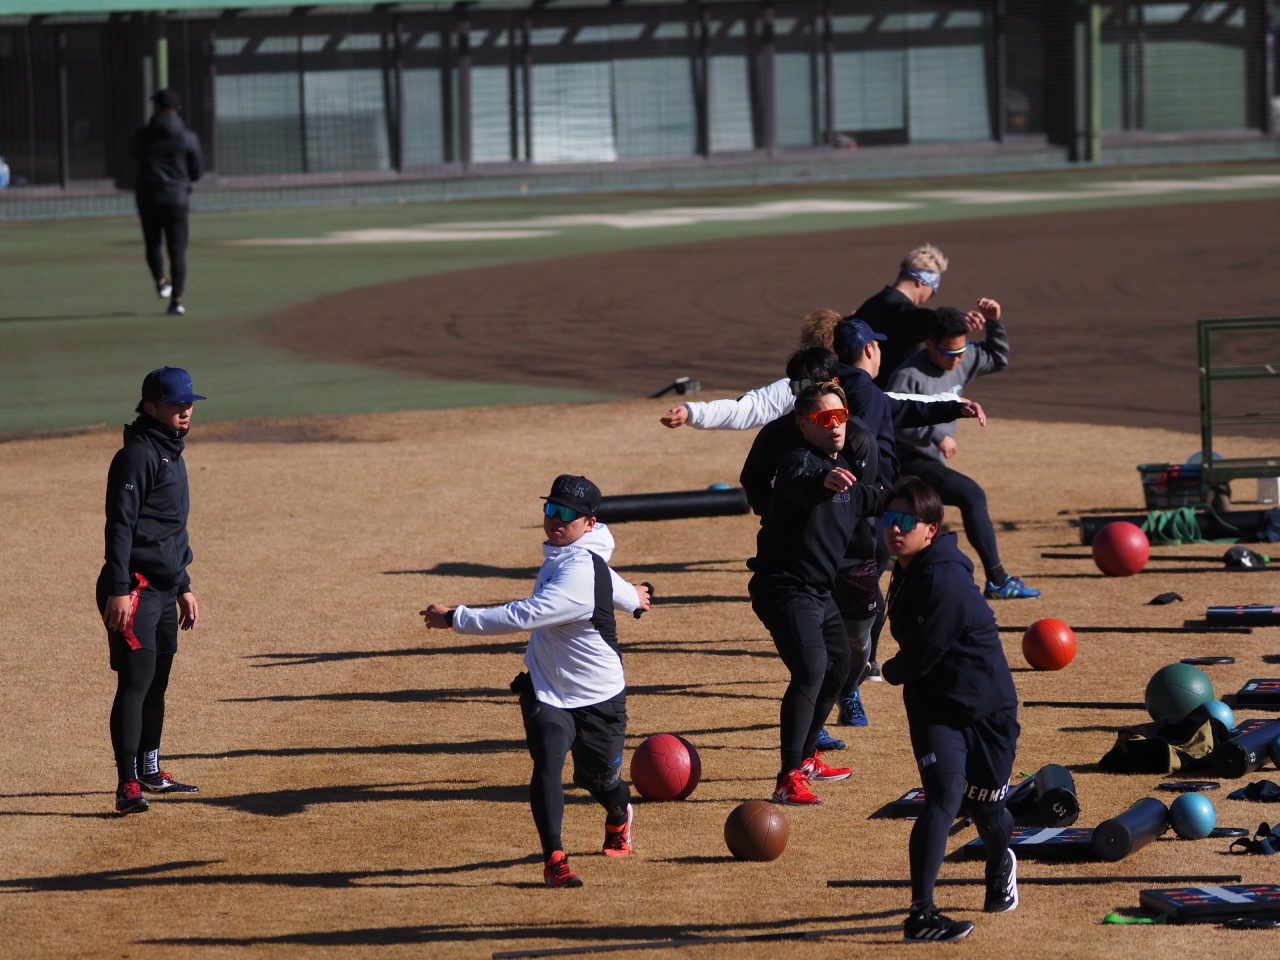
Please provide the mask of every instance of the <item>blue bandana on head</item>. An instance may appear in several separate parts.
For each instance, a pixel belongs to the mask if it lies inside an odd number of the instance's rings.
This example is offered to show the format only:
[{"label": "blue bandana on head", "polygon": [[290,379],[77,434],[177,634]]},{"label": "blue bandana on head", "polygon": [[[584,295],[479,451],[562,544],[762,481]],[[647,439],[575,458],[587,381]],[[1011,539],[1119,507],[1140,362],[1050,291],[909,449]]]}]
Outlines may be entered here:
[{"label": "blue bandana on head", "polygon": [[935,292],[939,289],[941,277],[941,273],[909,268],[904,268],[903,273],[907,276],[932,288]]}]

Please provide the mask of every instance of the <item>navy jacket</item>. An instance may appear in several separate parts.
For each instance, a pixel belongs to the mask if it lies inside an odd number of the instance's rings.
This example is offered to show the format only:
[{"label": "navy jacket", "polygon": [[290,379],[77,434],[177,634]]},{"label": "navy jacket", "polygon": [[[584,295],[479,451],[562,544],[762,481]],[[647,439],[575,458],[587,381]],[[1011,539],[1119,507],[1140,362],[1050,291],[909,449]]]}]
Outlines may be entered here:
[{"label": "navy jacket", "polygon": [[181,456],[185,444],[177,431],[163,425],[143,414],[124,429],[124,445],[116,454],[110,466],[106,498],[105,553],[104,578],[112,596],[128,595],[132,588],[131,575],[137,573],[159,589],[190,588],[186,567],[193,561],[186,526],[189,509],[189,492],[186,468]]},{"label": "navy jacket", "polygon": [[830,593],[854,530],[861,518],[877,512],[882,492],[870,485],[859,482],[840,495],[824,486],[825,477],[835,466],[850,467],[842,458],[833,459],[802,439],[782,460],[775,475],[771,502],[757,537],[757,555],[746,564],[756,573],[748,587],[754,592],[763,589],[800,590],[817,595]]},{"label": "navy jacket", "polygon": [[888,489],[896,483],[900,473],[900,465],[896,451],[895,428],[932,425],[954,421],[962,416],[964,407],[960,401],[924,401],[895,399],[887,396],[863,369],[841,364],[839,368],[839,383],[846,393],[850,415],[860,419],[875,436],[880,455],[878,475],[881,483]]},{"label": "navy jacket", "polygon": [[894,286],[887,286],[860,306],[852,316],[865,322],[876,332],[886,335],[889,339],[881,342],[882,363],[875,381],[883,390],[894,371],[915,351],[919,344],[931,335],[936,314],[932,309],[918,306]]},{"label": "navy jacket", "polygon": [[974,565],[958,550],[956,534],[942,534],[905,568],[895,563],[888,598],[888,621],[900,652],[881,666],[884,680],[903,687],[904,704],[910,718],[929,720],[960,728],[1003,708],[1016,708],[1018,702],[1011,672],[999,639],[994,614],[973,580]]},{"label": "navy jacket", "polygon": [[199,141],[176,114],[164,110],[154,113],[148,124],[138,129],[131,144],[131,156],[138,163],[135,190],[139,204],[182,206],[188,205],[193,182],[201,179],[203,162]]}]

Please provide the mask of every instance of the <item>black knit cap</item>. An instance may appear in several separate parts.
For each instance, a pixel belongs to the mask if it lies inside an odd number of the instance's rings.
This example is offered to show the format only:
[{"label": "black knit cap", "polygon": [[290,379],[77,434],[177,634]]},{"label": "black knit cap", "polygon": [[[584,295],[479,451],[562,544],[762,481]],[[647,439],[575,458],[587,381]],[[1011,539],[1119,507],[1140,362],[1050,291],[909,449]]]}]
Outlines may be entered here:
[{"label": "black knit cap", "polygon": [[595,516],[599,508],[602,498],[601,490],[590,480],[581,476],[564,474],[557,477],[554,482],[549,495],[542,498],[552,504],[567,507],[585,516]]}]

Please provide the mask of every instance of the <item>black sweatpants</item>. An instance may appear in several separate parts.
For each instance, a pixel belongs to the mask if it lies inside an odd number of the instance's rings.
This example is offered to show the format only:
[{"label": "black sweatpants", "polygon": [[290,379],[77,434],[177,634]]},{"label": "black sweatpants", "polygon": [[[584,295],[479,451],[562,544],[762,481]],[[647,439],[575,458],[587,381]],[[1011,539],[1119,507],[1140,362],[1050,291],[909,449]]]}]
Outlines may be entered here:
[{"label": "black sweatpants", "polygon": [[538,700],[528,674],[521,673],[511,685],[519,697],[529,751],[534,764],[530,787],[530,801],[534,820],[542,844],[544,860],[563,847],[561,837],[564,809],[563,770],[567,754],[572,754],[574,765],[573,783],[589,792],[606,810],[606,822],[614,825],[625,824],[630,797],[628,785],[620,778],[627,717],[625,691],[608,700],[578,708],[562,709]]},{"label": "black sweatpants", "polygon": [[[119,783],[137,776],[137,759],[140,753],[159,749],[164,723],[165,699],[172,663],[177,650],[178,619],[176,606],[177,588],[159,589],[135,573],[130,594],[131,614],[122,632],[107,630],[111,669],[117,673],[117,688],[110,715],[109,727]],[[99,612],[104,613],[109,587],[104,580],[105,570],[97,582],[96,596]]]},{"label": "black sweatpants", "polygon": [[1013,829],[1013,816],[1004,808],[1020,729],[1014,708],[1000,710],[960,728],[939,722],[908,717],[911,743],[921,774],[925,797],[925,806],[912,828],[908,845],[913,902],[932,902],[935,882],[945,854],[950,827],[961,810],[971,817],[987,851],[988,869],[997,869],[1003,860]]},{"label": "black sweatpants", "polygon": [[753,610],[771,635],[778,653],[791,674],[791,680],[783,697],[780,713],[780,778],[792,770],[800,769],[804,759],[813,756],[820,731],[844,686],[850,663],[850,648],[843,621],[832,595],[767,586],[754,577],[749,586]]},{"label": "black sweatpants", "polygon": [[902,460],[902,475],[915,475],[936,489],[943,503],[960,509],[966,537],[978,554],[988,580],[998,585],[1004,581],[1004,574],[998,550],[995,532],[988,512],[986,494],[976,481],[929,457],[908,456]]},{"label": "black sweatpants", "polygon": [[[179,299],[183,296],[187,271],[186,259],[189,231],[189,206],[185,204],[160,204],[147,202],[139,198],[137,205],[145,242],[146,260],[154,280],[158,283],[167,276],[173,287],[172,297]],[[167,248],[171,270],[166,276],[162,247],[162,240]]]}]

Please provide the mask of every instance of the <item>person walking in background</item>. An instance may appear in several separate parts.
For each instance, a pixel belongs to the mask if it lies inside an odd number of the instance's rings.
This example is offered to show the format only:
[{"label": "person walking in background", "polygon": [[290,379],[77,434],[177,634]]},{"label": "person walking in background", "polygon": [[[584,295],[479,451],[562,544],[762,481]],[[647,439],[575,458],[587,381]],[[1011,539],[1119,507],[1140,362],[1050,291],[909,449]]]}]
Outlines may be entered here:
[{"label": "person walking in background", "polygon": [[206,399],[194,393],[190,375],[180,368],[162,367],[146,375],[135,421],[124,428],[124,445],[111,460],[106,499],[105,560],[96,588],[97,605],[108,633],[111,669],[117,673],[117,689],[110,716],[110,730],[118,777],[115,809],[120,813],[144,812],[150,807],[142,792],[193,793],[197,787],[177,782],[159,766],[159,750],[164,718],[165,696],[179,631],[195,628],[199,612],[186,567],[193,561],[186,526],[190,503],[186,468],[182,455],[195,401]]},{"label": "person walking in background", "polygon": [[[977,377],[1005,369],[1009,361],[1009,343],[998,302],[985,297],[978,301],[978,310],[965,314],[953,307],[939,308],[924,348],[912,356],[889,378],[889,389],[900,392],[950,395],[959,400],[962,391]],[[986,575],[985,596],[989,599],[1035,599],[1041,591],[1027,586],[1021,579],[1006,572],[999,555],[995,531],[989,516],[985,491],[975,480],[945,465],[958,452],[955,421],[928,426],[896,427],[896,442],[901,474],[920,477],[938,491],[944,504],[960,508],[966,537],[978,554]],[[968,333],[980,325],[986,328],[986,341],[969,342]]]},{"label": "person walking in background", "polygon": [[[135,188],[136,202],[144,237],[147,261],[159,296],[170,300],[167,313],[180,316],[186,312],[183,301],[187,271],[186,254],[189,232],[189,199],[193,182],[202,178],[203,162],[198,136],[184,126],[179,114],[181,103],[175,90],[166,87],[152,96],[156,109],[146,125],[138,129],[132,140],[131,154],[137,165]],[[166,275],[162,243],[169,254],[170,272]]]}]

